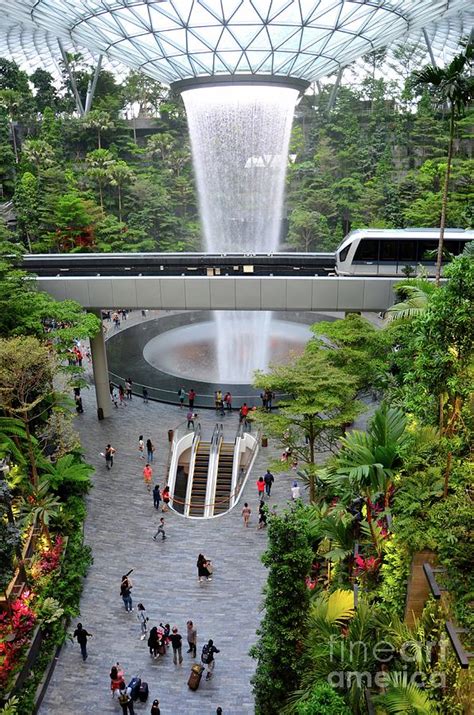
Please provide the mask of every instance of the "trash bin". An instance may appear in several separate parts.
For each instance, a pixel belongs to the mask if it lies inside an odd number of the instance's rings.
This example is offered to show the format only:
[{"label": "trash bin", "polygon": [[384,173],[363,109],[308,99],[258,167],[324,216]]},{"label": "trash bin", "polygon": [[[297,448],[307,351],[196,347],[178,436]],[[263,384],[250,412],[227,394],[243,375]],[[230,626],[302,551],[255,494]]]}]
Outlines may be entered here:
[{"label": "trash bin", "polygon": [[261,441],[261,446],[264,447],[268,447],[268,440],[267,436],[262,436]]},{"label": "trash bin", "polygon": [[174,435],[174,431],[173,429],[169,429],[168,432],[168,441],[171,443],[173,441]]},{"label": "trash bin", "polygon": [[99,421],[103,420],[104,418],[104,414],[102,406],[97,409],[97,416]]}]

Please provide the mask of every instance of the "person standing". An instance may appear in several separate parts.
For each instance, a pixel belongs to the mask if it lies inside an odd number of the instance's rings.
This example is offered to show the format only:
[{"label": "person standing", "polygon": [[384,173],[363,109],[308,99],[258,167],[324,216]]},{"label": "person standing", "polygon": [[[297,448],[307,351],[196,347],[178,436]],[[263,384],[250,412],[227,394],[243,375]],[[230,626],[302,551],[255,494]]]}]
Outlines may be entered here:
[{"label": "person standing", "polygon": [[232,396],[231,394],[228,390],[225,394],[224,399],[225,406],[227,411],[232,411]]},{"label": "person standing", "polygon": [[212,676],[215,664],[214,655],[215,654],[221,651],[215,647],[211,638],[203,647],[201,657],[201,661],[207,670],[206,676],[206,680],[209,680]]},{"label": "person standing", "polygon": [[118,410],[119,397],[119,393],[118,388],[114,386],[111,394],[111,398],[113,403],[116,409],[117,408]]},{"label": "person standing", "polygon": [[194,420],[197,415],[191,410],[193,409],[189,409],[187,413],[187,429],[191,429],[191,426],[194,431],[195,425]]},{"label": "person standing", "polygon": [[137,619],[140,625],[141,633],[140,639],[143,640],[146,638],[148,628],[147,627],[148,618],[146,613],[146,609],[142,603],[137,604]]},{"label": "person standing", "polygon": [[125,407],[126,406],[124,401],[125,399],[125,394],[124,389],[122,385],[119,385],[119,389],[118,387],[119,393],[119,403],[121,407]]},{"label": "person standing", "polygon": [[106,447],[104,455],[105,457],[107,471],[113,468],[114,455],[116,451],[109,443]]},{"label": "person standing", "polygon": [[139,456],[141,459],[145,459],[144,452],[145,445],[144,442],[143,435],[139,435],[138,442],[138,446]]},{"label": "person standing", "polygon": [[244,506],[241,512],[245,528],[246,527],[248,527],[251,513],[251,510],[247,503],[244,503]]},{"label": "person standing", "polygon": [[274,482],[274,477],[271,472],[267,469],[267,470],[264,476],[265,488],[265,489],[267,496],[271,496],[271,489]]},{"label": "person standing", "polygon": [[120,592],[126,611],[129,612],[133,611],[133,607],[131,594],[131,590],[133,586],[131,579],[129,579],[128,575],[123,575],[121,581]]},{"label": "person standing", "polygon": [[177,627],[173,627],[172,631],[169,637],[172,645],[173,655],[173,662],[176,666],[178,663],[181,665],[183,661],[182,654],[182,636],[178,632]]},{"label": "person standing", "polygon": [[153,702],[150,712],[150,715],[161,715],[161,711],[159,705],[159,700],[157,699],[156,698]]},{"label": "person standing", "polygon": [[151,628],[149,637],[148,638],[147,644],[149,648],[150,655],[155,659],[159,658],[159,654],[160,638],[158,632],[158,628],[155,626]]},{"label": "person standing", "polygon": [[163,503],[162,512],[167,512],[169,509],[170,495],[170,491],[169,486],[166,486],[162,492],[162,499]]},{"label": "person standing", "polygon": [[293,501],[295,501],[300,498],[300,488],[298,485],[297,481],[294,481],[292,486],[291,488],[291,492]]},{"label": "person standing", "polygon": [[196,393],[193,388],[191,388],[188,393],[188,397],[189,409],[192,411],[194,407],[194,402],[196,397]]},{"label": "person standing", "polygon": [[180,406],[180,409],[182,409],[184,405],[184,401],[186,396],[186,392],[184,388],[185,387],[180,387],[178,391],[178,398]]},{"label": "person standing", "polygon": [[147,459],[149,463],[153,462],[155,448],[150,438],[148,438],[146,442],[147,458]]},{"label": "person standing", "polygon": [[73,635],[77,640],[77,641],[80,646],[82,658],[85,663],[88,656],[87,649],[87,637],[93,637],[82,625],[81,623],[78,623]]},{"label": "person standing", "polygon": [[197,630],[192,621],[188,619],[187,624],[187,641],[189,647],[187,653],[191,653],[193,658],[196,658],[197,640]]},{"label": "person standing", "polygon": [[264,493],[265,487],[265,482],[263,477],[261,476],[256,482],[257,489],[258,493],[259,500],[263,500]]},{"label": "person standing", "polygon": [[154,540],[156,540],[159,533],[162,535],[162,540],[166,540],[165,527],[165,521],[163,517],[161,517],[159,521],[158,529],[153,537]]},{"label": "person standing", "polygon": [[153,498],[154,508],[158,510],[159,510],[160,506],[161,497],[159,484],[156,484],[153,490]]},{"label": "person standing", "polygon": [[128,400],[132,400],[132,381],[130,377],[127,377],[125,383],[125,388],[126,396]]},{"label": "person standing", "polygon": [[203,554],[199,554],[197,562],[198,574],[198,578],[199,582],[202,582],[204,577],[209,581],[213,580],[212,579],[211,573],[208,568],[208,560]]},{"label": "person standing", "polygon": [[122,681],[119,691],[118,701],[122,709],[122,715],[135,715],[134,710],[133,701],[131,695],[131,688],[127,687],[124,681]]},{"label": "person standing", "polygon": [[144,404],[148,404],[148,392],[146,388],[144,387],[143,386],[142,394],[143,398],[143,402]]},{"label": "person standing", "polygon": [[240,409],[239,414],[239,422],[241,423],[243,422],[245,426],[247,422],[248,411],[249,413],[249,408],[245,402],[244,402]]},{"label": "person standing", "polygon": [[149,463],[146,463],[146,464],[143,469],[143,476],[146,487],[148,492],[150,492],[151,488],[151,481],[152,479],[153,471]]},{"label": "person standing", "polygon": [[264,529],[267,525],[267,508],[264,502],[265,501],[261,501],[259,507],[259,517],[257,529]]}]

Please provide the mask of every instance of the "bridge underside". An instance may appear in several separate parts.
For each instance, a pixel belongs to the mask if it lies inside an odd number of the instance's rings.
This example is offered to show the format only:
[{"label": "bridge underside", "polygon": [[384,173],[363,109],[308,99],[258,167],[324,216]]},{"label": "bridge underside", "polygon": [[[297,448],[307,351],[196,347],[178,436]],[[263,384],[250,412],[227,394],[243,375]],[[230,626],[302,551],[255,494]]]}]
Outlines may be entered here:
[{"label": "bridge underside", "polygon": [[79,302],[86,309],[113,308],[139,308],[177,310],[267,310],[290,311],[304,310],[313,311],[384,311],[394,303],[393,287],[401,278],[323,277],[216,277],[179,276],[175,277],[82,277],[35,277],[39,289],[48,293],[58,300],[71,299]]}]

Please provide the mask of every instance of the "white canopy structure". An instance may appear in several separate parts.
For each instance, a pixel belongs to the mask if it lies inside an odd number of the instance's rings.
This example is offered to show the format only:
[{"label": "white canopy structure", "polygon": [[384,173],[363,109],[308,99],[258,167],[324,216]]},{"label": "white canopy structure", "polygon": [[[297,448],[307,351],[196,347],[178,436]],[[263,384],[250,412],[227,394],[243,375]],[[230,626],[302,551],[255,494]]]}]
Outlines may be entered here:
[{"label": "white canopy structure", "polygon": [[426,48],[427,57],[435,58],[454,51],[461,36],[469,35],[474,17],[474,9],[467,0],[0,0],[0,56],[10,57],[29,70],[40,66],[56,74],[59,56],[58,39],[65,51],[81,52],[87,60],[103,55],[106,59],[139,70],[152,77],[167,83],[195,78],[224,75],[265,75],[314,81],[342,68],[373,49],[407,43]]}]

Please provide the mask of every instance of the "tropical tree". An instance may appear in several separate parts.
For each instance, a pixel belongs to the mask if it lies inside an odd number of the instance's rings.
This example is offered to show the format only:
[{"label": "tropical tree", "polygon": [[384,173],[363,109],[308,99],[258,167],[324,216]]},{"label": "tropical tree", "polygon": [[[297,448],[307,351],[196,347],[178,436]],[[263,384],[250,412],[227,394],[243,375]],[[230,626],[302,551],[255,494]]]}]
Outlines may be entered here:
[{"label": "tropical tree", "polygon": [[423,691],[414,683],[409,683],[406,672],[394,671],[388,674],[387,682],[386,686],[387,690],[383,695],[376,696],[374,699],[375,704],[381,707],[380,712],[384,715],[431,715],[437,711],[431,702],[427,693]]},{"label": "tropical tree", "polygon": [[401,319],[411,318],[419,315],[427,309],[430,299],[435,289],[433,283],[423,279],[413,279],[408,281],[402,281],[395,286],[395,291],[399,302],[396,303],[387,310],[385,316],[390,321]]},{"label": "tropical tree", "polygon": [[471,75],[472,59],[474,55],[474,43],[469,42],[464,50],[453,58],[449,64],[444,68],[429,65],[422,69],[413,73],[414,87],[428,87],[434,89],[436,99],[439,105],[447,105],[449,110],[449,137],[446,168],[445,172],[441,207],[440,228],[436,266],[436,284],[440,283],[443,254],[443,249],[449,186],[454,145],[456,122],[464,113],[466,107],[472,99],[474,92],[474,79]]},{"label": "tropical tree", "polygon": [[29,496],[23,499],[21,509],[21,513],[25,524],[31,524],[38,521],[41,526],[41,530],[47,541],[49,549],[52,545],[50,532],[49,528],[51,520],[59,516],[62,506],[61,500],[50,492],[50,484],[48,478],[42,478],[40,482],[34,487]]},{"label": "tropical tree", "polygon": [[91,110],[82,120],[82,125],[86,128],[94,129],[97,133],[97,142],[98,150],[102,149],[101,143],[102,133],[113,128],[114,128],[114,123],[107,112],[100,110]]},{"label": "tropical tree", "polygon": [[72,492],[83,494],[87,492],[91,485],[90,476],[93,470],[90,465],[77,459],[75,455],[71,454],[67,454],[60,457],[56,462],[52,463],[45,460],[41,462],[41,467],[44,474],[48,481],[49,487],[52,490],[59,493],[62,497],[68,497]]},{"label": "tropical tree", "polygon": [[124,160],[118,160],[111,164],[108,170],[108,176],[110,180],[110,184],[117,187],[119,221],[122,222],[122,193],[123,187],[133,182],[135,178],[135,173]]},{"label": "tropical tree", "polygon": [[19,109],[21,102],[21,95],[13,89],[0,89],[0,107],[4,109],[8,115],[10,126],[10,133],[14,149],[15,161],[18,165],[19,159],[18,145],[17,143],[15,127],[14,123],[18,116]]},{"label": "tropical tree", "polygon": [[407,423],[404,413],[400,409],[388,407],[385,402],[375,413],[371,421],[367,432],[353,431],[341,440],[341,448],[328,467],[327,478],[330,483],[345,485],[353,496],[363,496],[366,504],[367,520],[374,545],[377,551],[380,552],[380,540],[374,525],[373,503],[375,498],[382,494],[387,509],[393,477],[401,464],[401,455],[409,437],[406,427]]},{"label": "tropical tree", "polygon": [[19,418],[4,417],[0,417],[0,459],[4,459],[7,455],[11,455],[17,463],[23,463],[25,460],[24,455],[21,449],[21,440],[26,439],[26,433],[22,422]]},{"label": "tropical tree", "polygon": [[109,150],[99,148],[99,149],[89,152],[86,156],[86,174],[96,182],[98,189],[100,205],[102,209],[104,208],[103,195],[103,190],[109,178],[109,173],[115,162],[115,160],[112,154]]},{"label": "tropical tree", "polygon": [[49,143],[42,139],[31,139],[24,142],[22,148],[22,152],[27,161],[32,164],[35,168],[39,177],[45,168],[53,166],[55,162],[55,152],[53,147]]}]

